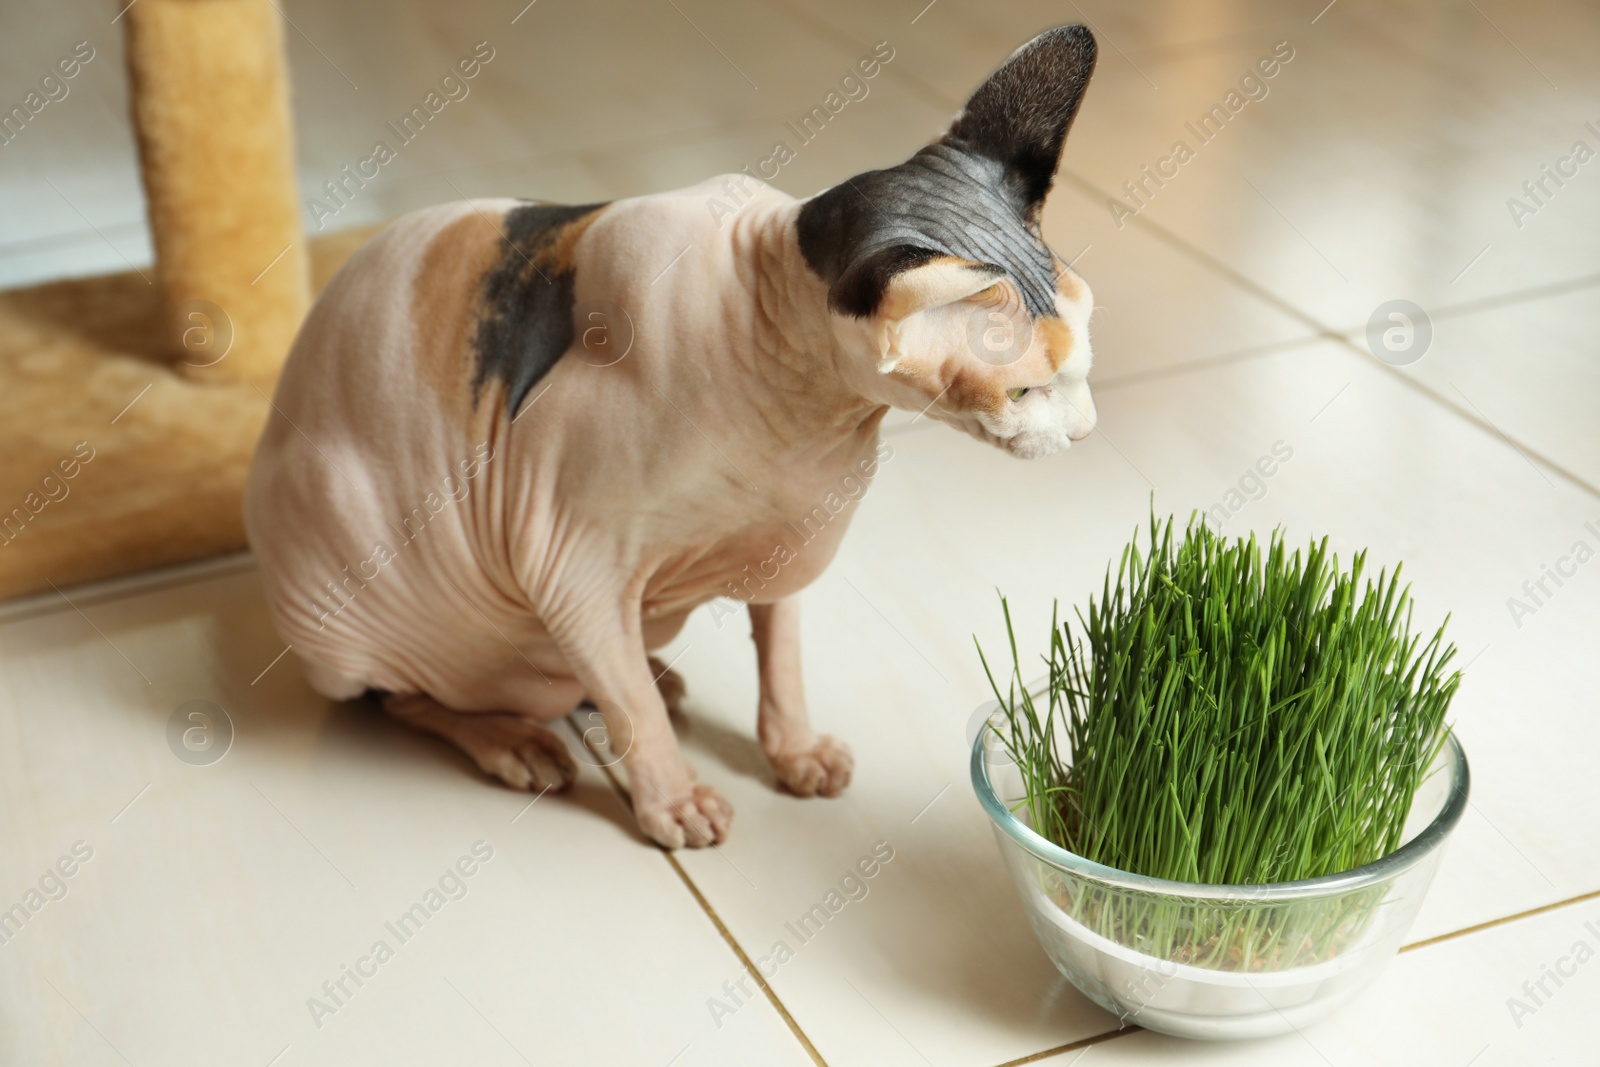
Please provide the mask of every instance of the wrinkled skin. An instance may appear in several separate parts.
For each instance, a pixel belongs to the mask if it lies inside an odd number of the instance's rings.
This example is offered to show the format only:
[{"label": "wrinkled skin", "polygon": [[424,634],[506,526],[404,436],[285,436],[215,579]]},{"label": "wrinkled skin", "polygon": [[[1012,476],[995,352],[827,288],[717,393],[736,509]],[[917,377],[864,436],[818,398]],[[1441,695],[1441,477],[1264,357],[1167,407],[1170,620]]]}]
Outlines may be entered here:
[{"label": "wrinkled skin", "polygon": [[[486,200],[435,207],[398,220],[355,255],[316,302],[286,366],[246,492],[246,522],[277,624],[317,690],[339,700],[377,689],[396,718],[453,741],[484,773],[537,792],[570,784],[575,765],[547,724],[589,701],[603,716],[610,752],[622,761],[640,830],[665,847],[713,845],[727,836],[732,812],[715,788],[697,783],[673,736],[667,711],[683,684],[647,655],[674,638],[693,609],[719,596],[747,605],[760,673],[758,736],[778,781],[798,796],[837,795],[853,772],[848,748],[810,728],[801,677],[797,595],[834,557],[863,485],[889,453],[877,431],[890,406],[926,414],[1023,458],[1055,452],[1092,431],[1088,286],[1064,266],[1030,279],[939,246],[870,262],[846,261],[861,241],[846,219],[815,210],[742,174],[679,191],[536,217],[516,201]],[[1017,62],[1064,70],[1054,112],[1023,109],[1019,139],[1049,127],[1045,181],[1014,162],[979,167],[1008,185],[1016,242],[1037,241],[1037,213],[1094,54],[1085,30],[1046,33],[1019,51],[966,109],[992,126],[965,141],[954,126],[944,152],[999,151]],[[531,331],[525,317],[566,300],[572,330]],[[802,231],[831,243],[829,263],[802,248]],[[557,337],[558,349],[539,355],[533,337]]]}]

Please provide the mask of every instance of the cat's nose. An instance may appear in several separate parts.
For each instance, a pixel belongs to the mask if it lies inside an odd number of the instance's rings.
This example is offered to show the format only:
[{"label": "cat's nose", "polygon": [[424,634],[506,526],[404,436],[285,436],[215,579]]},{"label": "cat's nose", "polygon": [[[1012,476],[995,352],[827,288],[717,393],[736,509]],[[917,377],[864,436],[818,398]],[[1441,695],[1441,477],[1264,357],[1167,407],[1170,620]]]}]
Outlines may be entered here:
[{"label": "cat's nose", "polygon": [[1085,385],[1081,385],[1066,397],[1070,413],[1068,420],[1067,436],[1072,442],[1080,441],[1088,437],[1093,431],[1097,422],[1097,411],[1091,394]]}]

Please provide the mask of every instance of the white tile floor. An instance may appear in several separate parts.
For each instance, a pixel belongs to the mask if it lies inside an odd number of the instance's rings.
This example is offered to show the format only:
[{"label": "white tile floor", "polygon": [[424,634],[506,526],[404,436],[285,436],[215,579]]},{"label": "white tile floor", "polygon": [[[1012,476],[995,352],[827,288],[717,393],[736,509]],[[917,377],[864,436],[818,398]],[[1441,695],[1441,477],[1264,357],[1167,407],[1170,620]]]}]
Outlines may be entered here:
[{"label": "white tile floor", "polygon": [[[287,4],[303,184],[314,189],[474,41],[491,39],[498,55],[469,97],[337,222],[365,224],[463,191],[591,200],[669,187],[765,157],[780,130],[880,39],[897,49],[881,77],[777,182],[797,195],[910,153],[998,59],[1038,27],[1086,17],[1100,30],[1103,58],[1045,221],[1049,238],[1095,286],[1099,433],[1067,455],[1024,465],[936,427],[899,421],[886,462],[836,563],[806,596],[806,680],[816,718],[855,747],[857,781],[839,801],[801,801],[775,792],[753,741],[754,667],[745,627],[698,615],[672,651],[692,693],[684,745],[739,811],[732,840],[719,850],[668,857],[640,842],[606,775],[589,768],[572,794],[537,801],[483,784],[455,754],[366,710],[315,699],[271,629],[247,558],[0,607],[0,909],[20,900],[73,847],[93,853],[0,953],[0,1064],[800,1064],[983,1067],[1025,1062],[1510,1065],[1594,1063],[1600,964],[1585,962],[1528,1016],[1507,1004],[1579,943],[1600,951],[1599,573],[1583,569],[1520,626],[1505,604],[1599,520],[1600,173],[1587,166],[1518,231],[1504,201],[1599,122],[1595,8],[1575,3],[1023,3],[998,10],[974,0],[758,6],[645,0],[593,5],[487,3]],[[1453,714],[1474,766],[1474,796],[1405,952],[1372,990],[1327,1023],[1270,1043],[1212,1048],[1124,1030],[1058,978],[1029,932],[965,779],[967,719],[985,692],[969,636],[998,640],[997,586],[1010,592],[1024,632],[1041,632],[1050,594],[1079,602],[1147,509],[1209,507],[1280,439],[1295,453],[1228,530],[1287,530],[1406,562],[1421,610],[1450,624],[1469,668]],[[149,260],[116,35],[107,11],[30,2],[0,10],[0,103],[84,37],[99,51],[72,91],[0,154],[0,283],[117,269]],[[1297,51],[1259,100],[1121,229],[1105,202],[1281,39]],[[724,990],[880,840],[894,857],[844,911],[749,997]],[[1361,327],[1374,306],[1401,296],[1433,311],[1434,344],[1419,364],[1392,370],[1366,354]],[[493,854],[373,976],[325,994],[476,843]],[[226,707],[236,736],[221,762],[195,767],[172,757],[167,720],[190,699]],[[314,1021],[311,996],[338,1010]]]}]

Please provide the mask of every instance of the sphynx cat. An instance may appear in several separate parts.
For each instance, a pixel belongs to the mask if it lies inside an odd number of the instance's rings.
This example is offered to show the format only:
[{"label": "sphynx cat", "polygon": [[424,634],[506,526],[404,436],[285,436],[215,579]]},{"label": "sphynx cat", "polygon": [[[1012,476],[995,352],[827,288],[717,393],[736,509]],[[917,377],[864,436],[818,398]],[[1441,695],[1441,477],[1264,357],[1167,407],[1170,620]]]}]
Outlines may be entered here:
[{"label": "sphynx cat", "polygon": [[[1068,25],[1035,36],[980,86],[946,133],[905,161],[799,201],[738,173],[680,191],[579,207],[499,198],[452,203],[401,217],[357,252],[329,283],[306,320],[284,369],[249,478],[245,518],[273,614],[316,691],[337,700],[375,691],[394,717],[457,744],[486,774],[524,791],[565,788],[577,771],[562,739],[546,726],[586,702],[599,709],[613,753],[620,753],[640,830],[665,848],[722,842],[733,813],[716,788],[700,783],[679,751],[668,713],[684,687],[649,655],[672,640],[694,608],[730,594],[747,601],[759,668],[758,738],[780,784],[799,796],[837,796],[854,767],[846,745],[811,729],[802,686],[797,595],[833,558],[853,508],[819,523],[807,517],[848,476],[870,477],[880,456],[879,427],[890,407],[924,414],[1023,459],[1050,454],[1091,433],[1089,287],[1044,245],[1039,216],[1096,59],[1091,32]],[[748,568],[779,556],[771,581],[748,582]]]}]

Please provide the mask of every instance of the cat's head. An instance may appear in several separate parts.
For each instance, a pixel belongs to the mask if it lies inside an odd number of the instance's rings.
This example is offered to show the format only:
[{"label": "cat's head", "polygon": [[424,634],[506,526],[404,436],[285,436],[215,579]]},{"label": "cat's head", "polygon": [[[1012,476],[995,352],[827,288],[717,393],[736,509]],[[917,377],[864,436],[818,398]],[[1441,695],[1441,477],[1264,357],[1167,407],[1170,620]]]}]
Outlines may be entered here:
[{"label": "cat's head", "polygon": [[801,249],[812,269],[827,282],[830,318],[853,386],[869,400],[920,412],[1028,459],[1058,451],[1093,431],[1096,416],[1086,379],[1092,359],[1087,327],[1093,304],[1089,287],[1045,246],[1039,228],[1042,205],[1052,185],[1063,145],[1093,70],[1097,48],[1088,28],[1070,25],[1046,31],[1025,44],[976,91],[945,134],[899,166],[858,175],[804,203],[798,225]]}]

